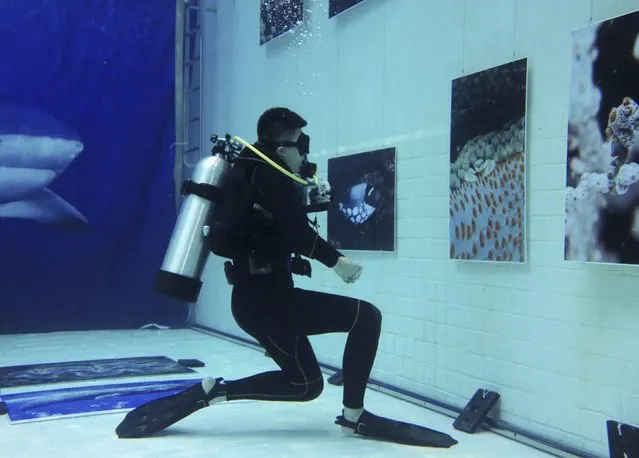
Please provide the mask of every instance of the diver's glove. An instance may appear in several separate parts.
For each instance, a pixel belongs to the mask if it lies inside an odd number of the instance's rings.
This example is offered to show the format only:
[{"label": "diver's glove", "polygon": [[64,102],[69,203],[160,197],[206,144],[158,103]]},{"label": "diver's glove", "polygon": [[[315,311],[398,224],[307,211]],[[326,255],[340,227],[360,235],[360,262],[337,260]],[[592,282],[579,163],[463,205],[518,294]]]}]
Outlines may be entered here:
[{"label": "diver's glove", "polygon": [[363,266],[355,263],[347,257],[342,256],[339,257],[337,262],[333,269],[340,278],[346,283],[354,283],[360,276],[363,269]]}]

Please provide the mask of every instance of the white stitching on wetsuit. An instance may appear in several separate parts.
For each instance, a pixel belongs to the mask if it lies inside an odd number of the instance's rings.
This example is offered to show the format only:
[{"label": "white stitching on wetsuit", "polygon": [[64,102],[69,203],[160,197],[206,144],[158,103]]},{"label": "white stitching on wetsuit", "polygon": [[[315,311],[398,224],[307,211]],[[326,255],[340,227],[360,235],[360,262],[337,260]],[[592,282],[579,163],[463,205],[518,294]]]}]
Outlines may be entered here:
[{"label": "white stitching on wetsuit", "polygon": [[[289,384],[298,386],[307,385],[306,383],[299,383],[289,382]],[[315,383],[316,382],[323,378],[323,376],[321,376],[316,379],[308,383],[309,384]]]},{"label": "white stitching on wetsuit", "polygon": [[308,393],[309,385],[308,380],[299,362],[298,357],[298,348],[299,336],[296,337],[295,352],[295,360],[300,371],[305,381],[306,387],[306,388],[302,396],[304,396]]},{"label": "white stitching on wetsuit", "polygon": [[358,300],[357,303],[357,311],[355,319],[352,326],[348,332],[350,333],[352,331],[356,324],[358,320],[360,309],[360,300]]},{"label": "white stitching on wetsuit", "polygon": [[289,354],[282,349],[272,340],[270,336],[267,336],[268,340],[274,345],[277,350],[278,350],[283,354],[288,357],[294,357],[294,356]]},{"label": "white stitching on wetsuit", "polygon": [[[260,393],[240,394],[235,396],[260,396],[264,398],[282,399],[291,398],[295,399],[307,394],[311,383],[313,383],[322,378],[322,376],[312,382],[309,383],[307,378],[299,362],[298,357],[298,349],[299,337],[296,337],[295,348],[295,354],[294,358],[301,373],[305,381],[304,383],[289,383],[292,385],[300,386],[304,385],[307,387],[302,395],[297,394],[289,395],[284,394],[278,395],[271,395]],[[293,357],[287,354],[283,352],[286,356]],[[269,340],[272,341],[269,336]],[[280,350],[279,347],[275,346]]]}]

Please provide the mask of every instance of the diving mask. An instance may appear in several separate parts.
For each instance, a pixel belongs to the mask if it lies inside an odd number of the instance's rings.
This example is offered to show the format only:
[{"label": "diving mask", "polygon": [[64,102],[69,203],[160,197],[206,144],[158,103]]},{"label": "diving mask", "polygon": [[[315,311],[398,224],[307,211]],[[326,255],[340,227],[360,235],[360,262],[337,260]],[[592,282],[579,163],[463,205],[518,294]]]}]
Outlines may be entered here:
[{"label": "diving mask", "polygon": [[308,161],[307,157],[310,153],[310,137],[302,132],[296,141],[282,141],[277,143],[277,146],[291,147],[295,147],[304,159],[299,173],[302,178],[307,179],[312,178],[316,175],[317,169],[317,164]]},{"label": "diving mask", "polygon": [[301,156],[307,156],[310,152],[310,137],[302,132],[298,138],[296,142],[288,141],[284,141],[278,142],[278,146],[293,147],[297,147],[298,151]]}]

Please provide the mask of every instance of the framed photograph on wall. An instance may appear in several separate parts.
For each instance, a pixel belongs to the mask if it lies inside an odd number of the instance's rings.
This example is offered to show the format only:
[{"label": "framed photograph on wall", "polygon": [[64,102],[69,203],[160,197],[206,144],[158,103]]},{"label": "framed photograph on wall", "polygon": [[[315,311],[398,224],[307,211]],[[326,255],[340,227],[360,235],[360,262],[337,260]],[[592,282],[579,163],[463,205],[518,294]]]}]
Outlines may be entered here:
[{"label": "framed photograph on wall", "polygon": [[564,247],[564,259],[573,261],[639,265],[639,11],[631,13],[582,28],[572,32],[569,114],[567,130]]},{"label": "framed photograph on wall", "polygon": [[457,78],[452,84],[450,159],[450,189],[449,206],[450,259],[461,260],[526,263],[526,185],[527,59],[523,58],[509,63]]},{"label": "framed photograph on wall", "polygon": [[351,250],[383,252],[395,252],[396,238],[396,148],[385,148],[351,155],[334,157],[328,160],[328,181],[332,189],[334,204],[328,209],[327,220],[328,241],[339,250]]},{"label": "framed photograph on wall", "polygon": [[260,0],[260,45],[263,45],[272,40],[292,30],[303,22],[303,0]]},{"label": "framed photograph on wall", "polygon": [[329,8],[328,10],[329,18],[331,18],[359,4],[365,0],[328,0]]}]

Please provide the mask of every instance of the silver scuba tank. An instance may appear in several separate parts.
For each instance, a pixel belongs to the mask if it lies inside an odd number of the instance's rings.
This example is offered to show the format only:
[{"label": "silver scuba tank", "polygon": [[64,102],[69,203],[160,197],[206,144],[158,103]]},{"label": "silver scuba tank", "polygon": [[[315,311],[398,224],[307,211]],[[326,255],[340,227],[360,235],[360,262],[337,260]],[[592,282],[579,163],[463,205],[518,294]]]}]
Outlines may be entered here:
[{"label": "silver scuba tank", "polygon": [[211,213],[215,211],[216,199],[224,185],[225,176],[232,166],[228,159],[222,154],[217,154],[202,159],[197,163],[190,179],[185,181],[182,188],[182,194],[186,196],[182,203],[175,227],[162,264],[156,278],[156,289],[160,292],[172,297],[193,303],[197,301],[202,284],[201,276],[210,252],[205,239],[208,229],[207,222]]}]

